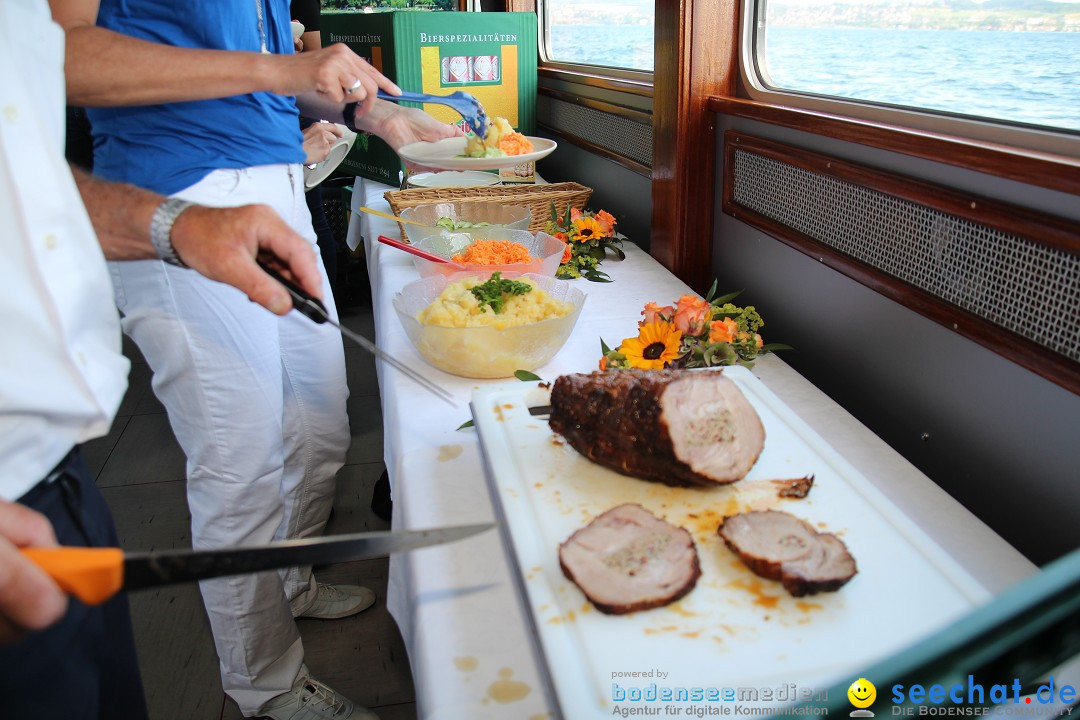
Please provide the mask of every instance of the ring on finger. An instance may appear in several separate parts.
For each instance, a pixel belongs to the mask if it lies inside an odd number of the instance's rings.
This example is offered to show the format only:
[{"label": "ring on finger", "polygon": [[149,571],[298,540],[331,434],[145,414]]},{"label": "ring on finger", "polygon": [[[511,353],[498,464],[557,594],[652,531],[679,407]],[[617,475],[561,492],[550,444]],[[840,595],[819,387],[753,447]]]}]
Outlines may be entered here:
[{"label": "ring on finger", "polygon": [[355,92],[363,86],[361,82],[358,78],[353,84],[346,89],[346,93],[351,93]]}]

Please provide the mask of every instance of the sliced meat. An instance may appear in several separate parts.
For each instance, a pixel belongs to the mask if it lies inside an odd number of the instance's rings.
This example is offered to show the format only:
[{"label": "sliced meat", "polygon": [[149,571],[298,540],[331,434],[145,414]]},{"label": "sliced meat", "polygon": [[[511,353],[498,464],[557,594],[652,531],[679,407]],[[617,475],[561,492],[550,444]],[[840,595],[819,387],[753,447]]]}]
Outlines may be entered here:
[{"label": "sliced meat", "polygon": [[839,589],[857,573],[856,564],[846,547],[835,535],[819,532],[802,520],[784,512],[770,510],[749,512],[726,518],[718,532],[729,548],[737,554],[753,572],[768,579],[779,580],[790,594],[796,597]]},{"label": "sliced meat", "polygon": [[558,377],[552,389],[550,426],[586,458],[624,474],[673,485],[709,485],[729,483],[743,478],[753,465],[764,447],[764,429],[755,411],[734,382],[717,371],[659,370],[616,370]]},{"label": "sliced meat", "polygon": [[623,504],[607,511],[576,532],[560,546],[559,555],[561,567],[566,577],[577,585],[598,610],[608,614],[623,614],[667,605],[682,597],[692,589],[701,573],[696,548],[690,532],[658,518],[638,504]]}]

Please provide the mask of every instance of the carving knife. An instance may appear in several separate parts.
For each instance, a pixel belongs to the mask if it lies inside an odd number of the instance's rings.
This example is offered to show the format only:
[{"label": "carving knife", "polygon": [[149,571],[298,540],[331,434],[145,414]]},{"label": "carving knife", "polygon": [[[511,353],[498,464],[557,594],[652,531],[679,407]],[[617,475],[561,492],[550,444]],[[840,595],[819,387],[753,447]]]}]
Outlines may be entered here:
[{"label": "carving knife", "polygon": [[125,553],[121,548],[86,548],[78,547],[22,548],[22,554],[40,566],[63,590],[89,605],[100,604],[117,593],[219,577],[297,566],[368,559],[459,540],[485,531],[495,526],[488,523],[434,529],[372,532],[283,541],[259,546],[196,551],[182,550]]}]

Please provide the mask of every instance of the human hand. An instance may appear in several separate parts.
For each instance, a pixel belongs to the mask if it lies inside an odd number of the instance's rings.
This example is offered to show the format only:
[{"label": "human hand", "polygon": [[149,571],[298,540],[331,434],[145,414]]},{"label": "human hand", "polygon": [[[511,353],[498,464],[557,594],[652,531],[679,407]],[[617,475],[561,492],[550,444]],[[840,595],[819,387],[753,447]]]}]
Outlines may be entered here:
[{"label": "human hand", "polygon": [[402,107],[388,101],[380,101],[369,115],[362,116],[357,115],[355,123],[358,127],[373,133],[383,139],[395,152],[404,145],[419,141],[432,142],[462,135],[463,131],[456,126],[443,123],[419,109]]},{"label": "human hand", "polygon": [[197,205],[188,208],[178,216],[172,228],[171,239],[178,255],[183,262],[208,278],[232,285],[248,295],[250,299],[279,315],[285,315],[292,307],[291,297],[283,286],[260,269],[255,260],[259,254],[272,255],[279,270],[311,295],[322,299],[322,279],[317,266],[315,249],[307,241],[291,229],[274,210],[264,205],[251,205],[229,208],[211,208]]},{"label": "human hand", "polygon": [[324,48],[291,55],[267,55],[264,62],[270,63],[268,78],[271,92],[281,95],[299,95],[313,90],[321,97],[335,103],[345,102],[359,102],[358,114],[368,113],[374,105],[377,92],[381,89],[393,95],[402,93],[397,86],[347,46],[339,43]]},{"label": "human hand", "polygon": [[303,52],[304,45],[301,37],[294,37],[294,52],[298,54]]},{"label": "human hand", "polygon": [[306,155],[304,163],[308,165],[319,163],[326,159],[332,146],[344,135],[342,128],[334,123],[319,122],[310,124],[303,132],[304,137],[303,146]]},{"label": "human hand", "polygon": [[19,504],[0,501],[0,644],[12,643],[26,631],[44,629],[64,616],[67,606],[68,598],[44,571],[21,554],[18,548],[56,546],[57,542],[51,525],[46,517],[37,512]]}]

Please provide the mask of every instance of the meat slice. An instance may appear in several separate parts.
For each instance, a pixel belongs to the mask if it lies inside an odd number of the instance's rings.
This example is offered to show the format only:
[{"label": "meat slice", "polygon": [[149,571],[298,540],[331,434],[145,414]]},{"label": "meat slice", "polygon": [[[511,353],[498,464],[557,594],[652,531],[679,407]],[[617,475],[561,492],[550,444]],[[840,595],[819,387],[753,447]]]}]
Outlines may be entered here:
[{"label": "meat slice", "polygon": [[667,605],[684,596],[692,589],[701,573],[696,548],[690,533],[655,516],[640,505],[628,503],[610,509],[573,534],[559,549],[560,564],[566,577],[577,585],[598,610],[608,614],[623,614]]},{"label": "meat slice", "polygon": [[718,532],[729,548],[737,554],[753,572],[768,579],[779,580],[790,594],[796,597],[839,589],[857,573],[855,561],[841,540],[831,534],[818,532],[804,521],[784,512],[768,510],[748,512],[726,518]]},{"label": "meat slice", "polygon": [[558,377],[552,389],[550,426],[581,454],[593,461],[624,474],[672,485],[710,485],[730,483],[742,478],[755,463],[764,446],[764,429],[755,411],[734,382],[717,371],[659,370],[615,370]]}]

